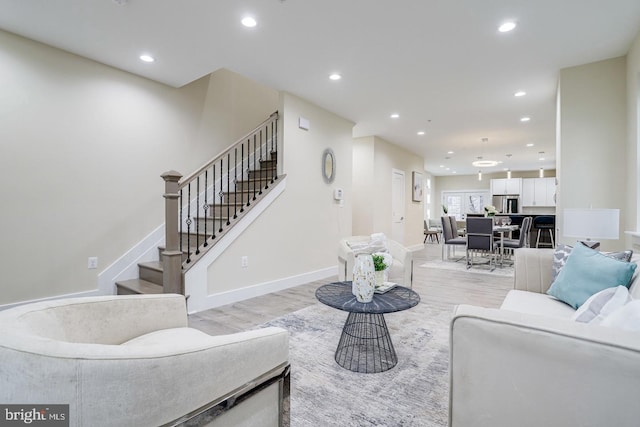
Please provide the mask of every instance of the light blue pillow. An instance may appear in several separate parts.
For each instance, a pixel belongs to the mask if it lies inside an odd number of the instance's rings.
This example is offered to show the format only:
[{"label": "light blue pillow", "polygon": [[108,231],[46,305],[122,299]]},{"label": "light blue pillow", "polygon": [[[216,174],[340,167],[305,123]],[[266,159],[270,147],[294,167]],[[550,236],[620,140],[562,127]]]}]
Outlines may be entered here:
[{"label": "light blue pillow", "polygon": [[577,310],[588,298],[604,289],[621,285],[628,287],[637,266],[636,264],[622,261],[606,256],[599,252],[583,245],[576,245],[567,259],[565,265],[560,271],[557,277],[546,293],[570,305]]}]

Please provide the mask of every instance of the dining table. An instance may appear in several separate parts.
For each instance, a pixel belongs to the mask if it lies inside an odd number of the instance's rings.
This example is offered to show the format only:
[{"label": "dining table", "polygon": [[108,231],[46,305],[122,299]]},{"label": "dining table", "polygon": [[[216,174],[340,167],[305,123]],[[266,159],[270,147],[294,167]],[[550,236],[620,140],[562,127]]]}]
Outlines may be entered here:
[{"label": "dining table", "polygon": [[493,226],[493,230],[494,234],[499,234],[500,238],[500,267],[503,267],[504,253],[504,238],[505,234],[511,235],[512,232],[518,230],[519,226],[514,224],[497,224]]}]

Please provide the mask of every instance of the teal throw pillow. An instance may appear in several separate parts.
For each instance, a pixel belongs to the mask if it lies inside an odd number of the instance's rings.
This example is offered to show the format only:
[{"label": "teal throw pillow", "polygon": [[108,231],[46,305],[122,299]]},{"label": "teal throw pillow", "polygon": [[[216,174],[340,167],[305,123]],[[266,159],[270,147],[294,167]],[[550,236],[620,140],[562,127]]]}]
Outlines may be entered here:
[{"label": "teal throw pillow", "polygon": [[565,265],[560,271],[557,277],[546,293],[570,305],[577,310],[589,297],[607,288],[621,286],[628,287],[637,266],[636,264],[622,261],[606,256],[599,252],[583,245],[576,245],[567,259]]}]

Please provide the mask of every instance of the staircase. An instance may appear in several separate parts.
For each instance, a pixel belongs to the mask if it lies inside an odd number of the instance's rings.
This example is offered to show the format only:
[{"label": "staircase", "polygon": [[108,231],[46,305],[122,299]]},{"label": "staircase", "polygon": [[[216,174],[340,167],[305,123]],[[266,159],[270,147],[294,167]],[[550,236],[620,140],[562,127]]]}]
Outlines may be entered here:
[{"label": "staircase", "polygon": [[[271,191],[279,177],[277,173],[277,122],[278,116],[277,112],[251,132],[195,172],[184,179],[176,172],[169,172],[163,175],[165,181],[173,179],[172,183],[177,184],[178,192],[168,191],[165,195],[167,207],[173,198],[175,203],[175,220],[166,218],[166,242],[178,242],[173,251],[162,246],[158,248],[160,261],[142,262],[138,264],[139,278],[115,282],[117,295],[138,294],[157,294],[179,290],[184,294],[184,273],[208,252],[242,218]],[[165,252],[181,256],[178,284],[174,283],[168,287],[164,259],[167,259]],[[173,212],[174,209],[167,208],[167,212]],[[167,189],[171,182],[167,182]],[[171,236],[174,231],[176,237]]]}]

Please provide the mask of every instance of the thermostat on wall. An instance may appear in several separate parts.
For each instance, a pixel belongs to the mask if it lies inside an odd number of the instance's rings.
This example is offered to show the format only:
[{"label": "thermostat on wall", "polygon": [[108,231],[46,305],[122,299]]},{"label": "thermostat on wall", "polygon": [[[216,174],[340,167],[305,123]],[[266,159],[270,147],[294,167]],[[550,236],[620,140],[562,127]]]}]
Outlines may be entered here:
[{"label": "thermostat on wall", "polygon": [[299,118],[299,128],[303,129],[308,131],[310,127],[310,121],[307,119],[301,116]]}]

